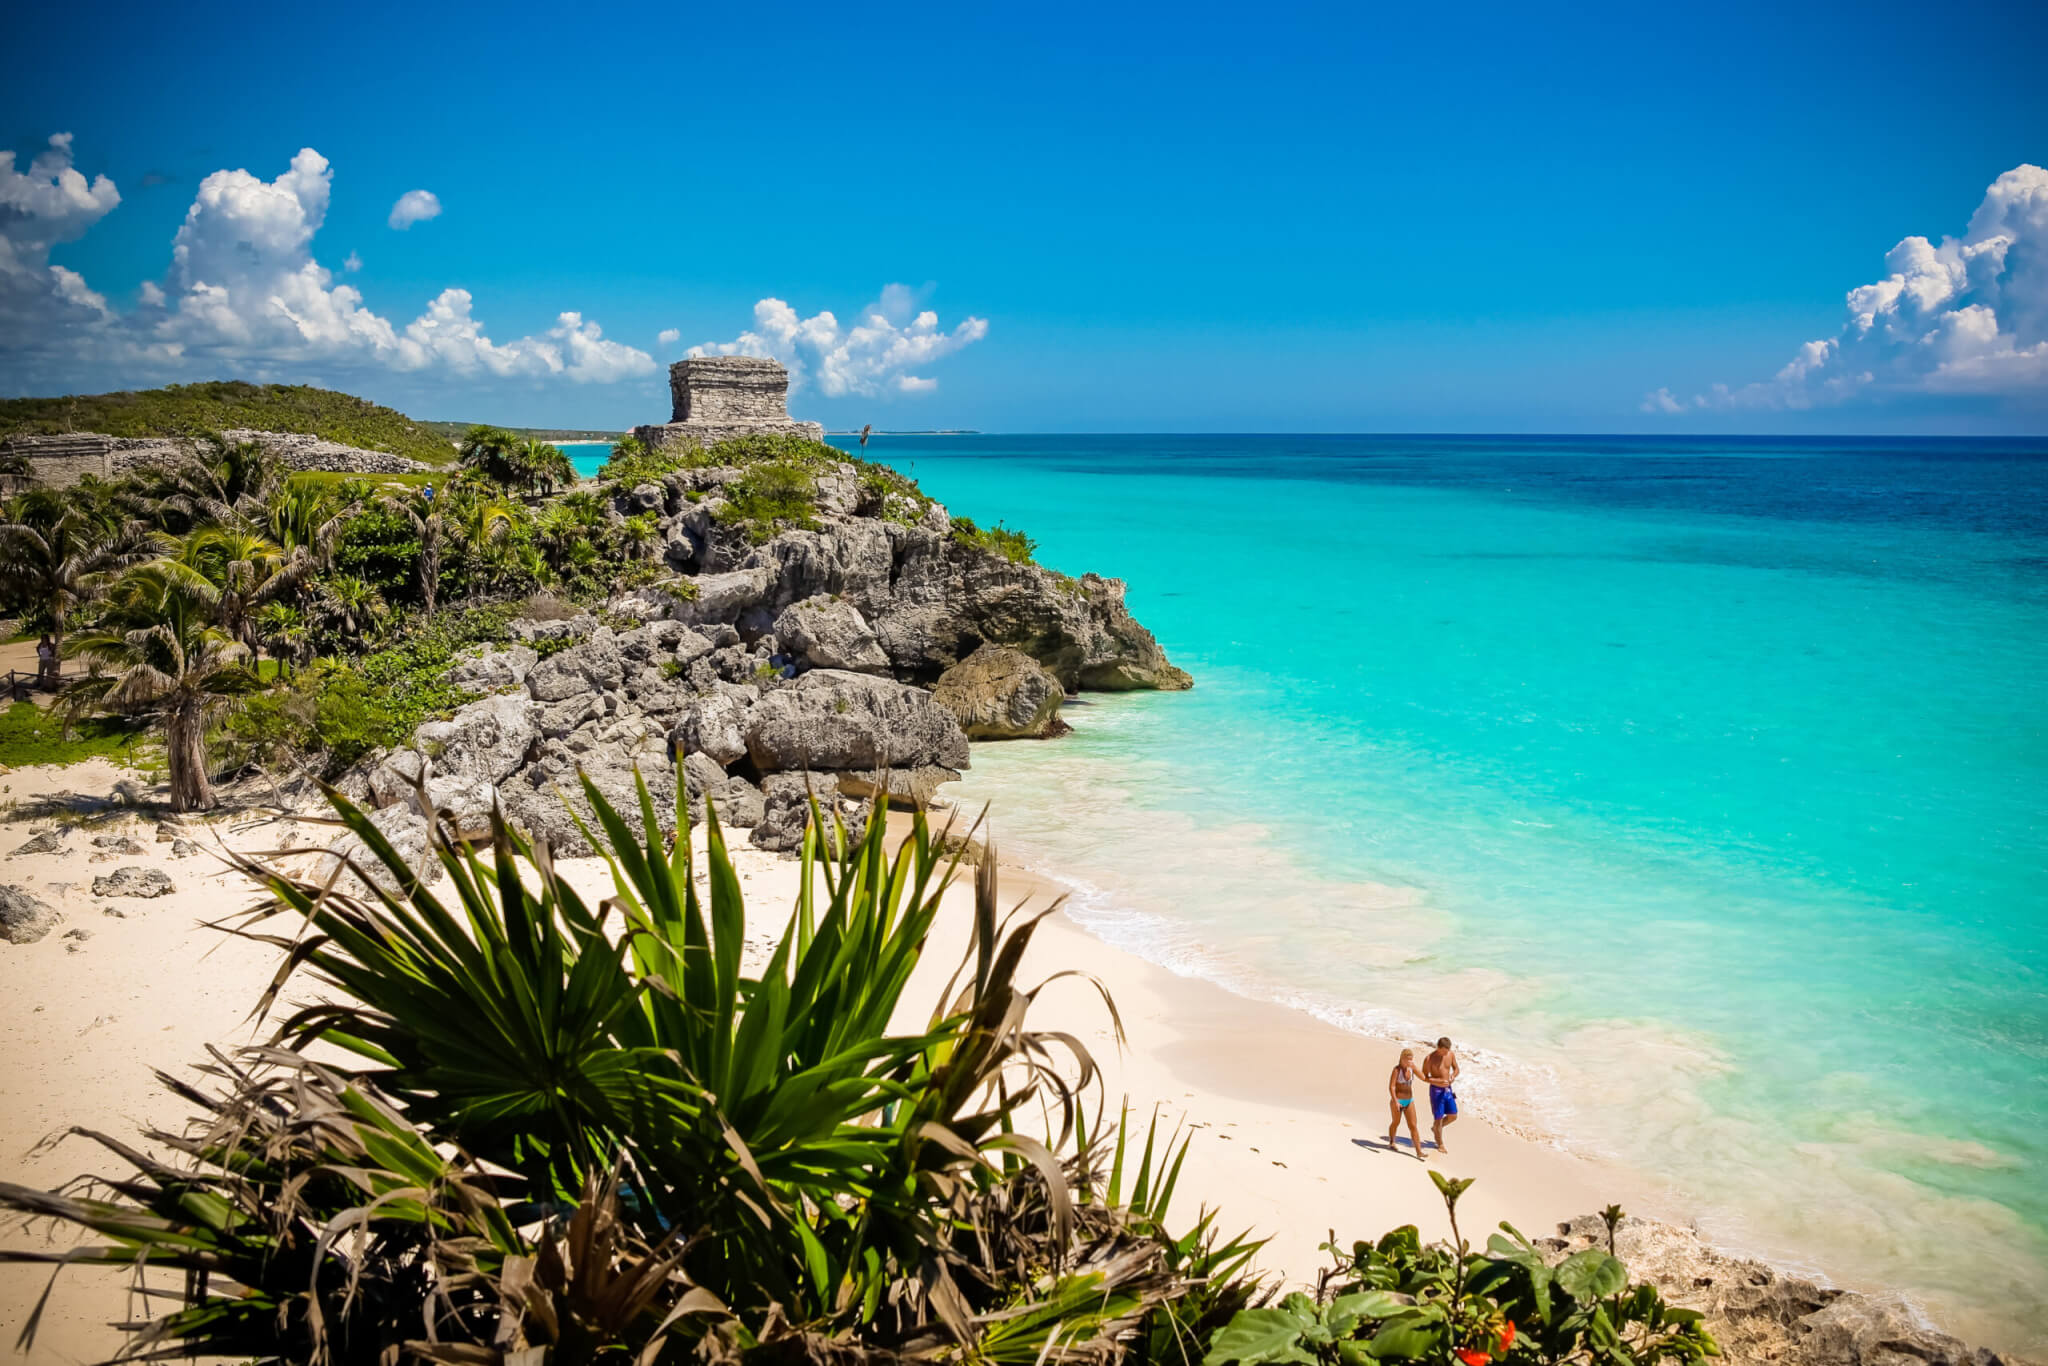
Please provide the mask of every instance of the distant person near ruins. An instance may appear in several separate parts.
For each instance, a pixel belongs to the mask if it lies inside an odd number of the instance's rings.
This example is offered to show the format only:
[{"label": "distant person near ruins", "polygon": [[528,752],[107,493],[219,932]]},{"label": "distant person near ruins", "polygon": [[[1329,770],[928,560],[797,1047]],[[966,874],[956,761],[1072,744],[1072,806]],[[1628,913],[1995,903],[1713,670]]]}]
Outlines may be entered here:
[{"label": "distant person near ruins", "polygon": [[1449,1037],[1440,1037],[1435,1048],[1425,1059],[1422,1069],[1424,1078],[1429,1084],[1431,1109],[1433,1118],[1433,1137],[1439,1153],[1448,1152],[1443,1140],[1444,1129],[1457,1120],[1459,1111],[1453,1086],[1460,1073],[1459,1063]]},{"label": "distant person near ruins", "polygon": [[37,644],[38,674],[38,686],[53,691],[59,686],[60,680],[61,663],[54,640],[49,634],[45,633]]}]

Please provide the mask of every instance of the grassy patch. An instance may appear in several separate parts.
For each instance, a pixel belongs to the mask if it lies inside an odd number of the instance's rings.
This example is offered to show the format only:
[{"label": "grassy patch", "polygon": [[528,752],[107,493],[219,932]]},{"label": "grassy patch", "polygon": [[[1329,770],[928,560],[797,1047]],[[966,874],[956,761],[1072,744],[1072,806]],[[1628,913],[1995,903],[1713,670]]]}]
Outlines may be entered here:
[{"label": "grassy patch", "polygon": [[740,479],[727,486],[728,502],[714,514],[720,523],[744,527],[750,541],[762,544],[783,529],[816,529],[818,524],[813,516],[816,485],[814,474],[801,463],[777,461],[750,467]]},{"label": "grassy patch", "polygon": [[1020,531],[1007,528],[1000,522],[990,528],[980,528],[970,518],[954,517],[951,523],[952,538],[957,543],[983,550],[1019,564],[1032,564],[1036,546],[1035,539]]},{"label": "grassy patch", "polygon": [[215,381],[140,391],[0,401],[0,434],[94,432],[126,437],[197,437],[232,429],[249,429],[314,435],[363,449],[385,451],[436,464],[450,464],[455,452],[440,438],[403,414],[354,396],[308,386],[254,384],[237,381]]},{"label": "grassy patch", "polygon": [[62,708],[20,701],[0,712],[0,763],[11,767],[69,764],[95,758],[135,761],[146,740],[146,727],[119,717],[83,717],[65,736]]}]

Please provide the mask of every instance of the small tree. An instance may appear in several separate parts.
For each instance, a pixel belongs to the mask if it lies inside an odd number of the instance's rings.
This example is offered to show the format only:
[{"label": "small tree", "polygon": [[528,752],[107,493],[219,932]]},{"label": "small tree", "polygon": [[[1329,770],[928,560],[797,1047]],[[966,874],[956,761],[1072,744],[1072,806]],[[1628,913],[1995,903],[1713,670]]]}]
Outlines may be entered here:
[{"label": "small tree", "polygon": [[516,480],[511,456],[519,441],[509,431],[485,425],[477,425],[468,429],[458,447],[458,459],[465,469],[475,471],[498,485],[509,486]]},{"label": "small tree", "polygon": [[76,637],[72,647],[96,666],[94,674],[70,686],[66,694],[75,712],[92,709],[155,713],[165,737],[173,809],[178,811],[205,810],[216,804],[206,765],[206,736],[214,721],[239,697],[261,689],[261,680],[248,663],[250,650],[216,622],[222,591],[195,569],[179,562],[159,560],[129,569],[111,588],[107,613],[99,626]]},{"label": "small tree", "polygon": [[436,613],[444,535],[444,522],[441,509],[434,504],[414,497],[388,496],[380,500],[383,507],[404,519],[413,529],[419,544],[419,582],[425,613],[430,618]]},{"label": "small tree", "polygon": [[20,603],[38,626],[49,631],[62,655],[68,618],[73,609],[99,596],[110,573],[151,557],[166,547],[167,539],[138,525],[123,525],[55,489],[35,489],[19,497],[0,526],[0,577],[10,598]]}]

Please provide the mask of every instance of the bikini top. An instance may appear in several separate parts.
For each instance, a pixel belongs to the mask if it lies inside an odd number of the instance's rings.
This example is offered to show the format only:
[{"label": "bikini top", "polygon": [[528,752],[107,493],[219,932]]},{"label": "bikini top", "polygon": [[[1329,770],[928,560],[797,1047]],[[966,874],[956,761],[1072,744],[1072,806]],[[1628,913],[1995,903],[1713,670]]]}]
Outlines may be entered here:
[{"label": "bikini top", "polygon": [[1394,1071],[1397,1090],[1402,1091],[1412,1090],[1413,1076],[1413,1069],[1396,1064]]}]

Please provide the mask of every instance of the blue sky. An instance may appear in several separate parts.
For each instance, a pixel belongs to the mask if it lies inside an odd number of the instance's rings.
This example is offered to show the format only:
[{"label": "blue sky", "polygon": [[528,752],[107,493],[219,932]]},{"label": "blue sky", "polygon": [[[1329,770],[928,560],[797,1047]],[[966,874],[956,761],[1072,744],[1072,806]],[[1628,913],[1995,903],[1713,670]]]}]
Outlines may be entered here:
[{"label": "blue sky", "polygon": [[[693,343],[785,351],[804,371],[792,409],[830,423],[1007,430],[2048,431],[2048,182],[2010,181],[1980,240],[2008,239],[1989,277],[1959,241],[2002,174],[2048,163],[2048,11],[2039,5],[1654,7],[1064,6],[1006,7],[616,6],[599,13],[513,2],[485,8],[40,6],[11,18],[0,133],[18,178],[61,132],[74,171],[119,193],[39,226],[14,205],[16,294],[0,289],[0,389],[54,393],[226,375],[320,381],[433,417],[618,427],[664,416],[663,366]],[[229,209],[189,226],[186,268],[172,248],[209,175],[240,169],[250,205],[287,174],[316,233],[272,244]],[[1940,306],[1843,341],[1847,292],[1892,277],[1962,281]],[[304,280],[307,261],[325,275],[326,332],[303,345],[277,346],[274,279]],[[762,299],[840,324],[821,348],[763,326]],[[450,289],[467,291],[466,314],[407,340],[408,326]],[[1792,380],[1774,379],[1805,343],[1835,339],[1840,354]],[[439,215],[392,228],[393,205],[417,189],[432,193]],[[238,272],[220,318],[202,319],[193,290]],[[1975,303],[1980,326],[1961,362],[1935,363]],[[1919,264],[1886,255],[1911,234],[1931,239]],[[879,301],[887,319],[862,340],[846,336]]]}]

